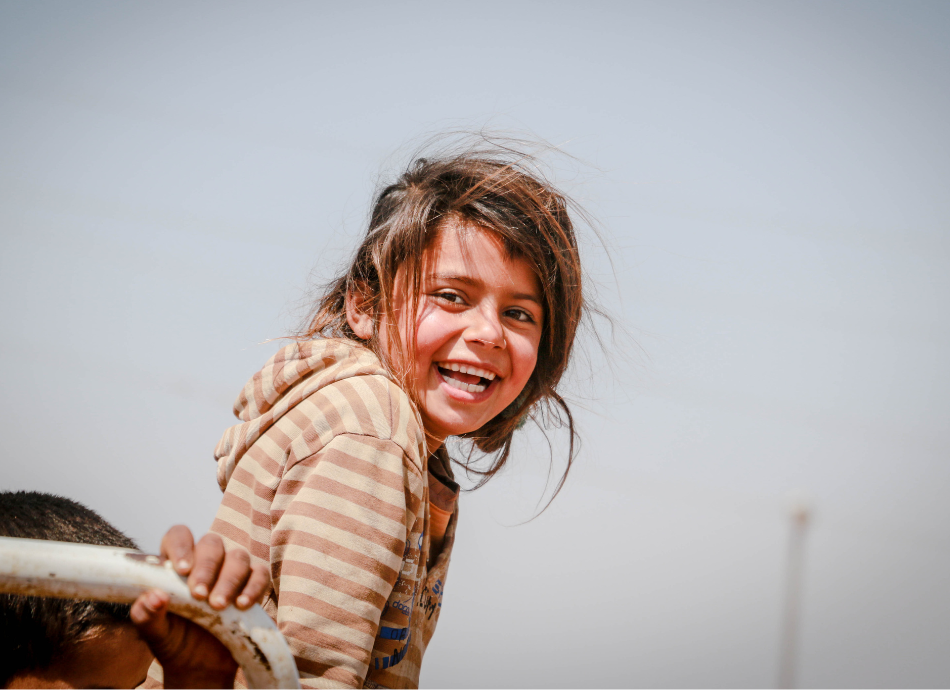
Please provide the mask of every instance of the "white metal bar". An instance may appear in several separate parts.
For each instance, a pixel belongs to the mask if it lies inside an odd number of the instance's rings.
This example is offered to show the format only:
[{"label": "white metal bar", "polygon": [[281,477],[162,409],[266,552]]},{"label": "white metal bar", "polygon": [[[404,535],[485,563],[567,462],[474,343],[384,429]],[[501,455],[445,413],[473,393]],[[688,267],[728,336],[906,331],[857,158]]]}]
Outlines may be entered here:
[{"label": "white metal bar", "polygon": [[242,668],[250,688],[299,688],[299,678],[293,657],[284,639],[269,616],[257,605],[243,612],[232,606],[220,612],[192,598],[184,579],[173,571],[170,563],[162,564],[159,558],[127,549],[50,541],[0,537],[0,592],[25,595],[86,599],[131,603],[142,593],[153,588],[161,589],[170,595],[169,610],[206,628],[225,645]]}]

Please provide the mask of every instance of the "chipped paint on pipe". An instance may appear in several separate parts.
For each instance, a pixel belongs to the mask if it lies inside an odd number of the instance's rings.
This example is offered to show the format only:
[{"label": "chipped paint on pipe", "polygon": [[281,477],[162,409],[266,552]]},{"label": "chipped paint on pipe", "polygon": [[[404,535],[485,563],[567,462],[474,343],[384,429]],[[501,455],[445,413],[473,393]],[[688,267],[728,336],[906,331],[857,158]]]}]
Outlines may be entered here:
[{"label": "chipped paint on pipe", "polygon": [[126,603],[131,603],[142,593],[154,588],[162,589],[170,595],[169,610],[206,628],[225,645],[242,668],[250,688],[299,688],[299,678],[293,657],[283,637],[270,618],[258,604],[244,612],[233,606],[218,612],[205,603],[193,599],[183,578],[173,571],[170,562],[162,563],[160,558],[128,549],[39,540],[0,537],[0,592],[34,596],[87,599]]}]

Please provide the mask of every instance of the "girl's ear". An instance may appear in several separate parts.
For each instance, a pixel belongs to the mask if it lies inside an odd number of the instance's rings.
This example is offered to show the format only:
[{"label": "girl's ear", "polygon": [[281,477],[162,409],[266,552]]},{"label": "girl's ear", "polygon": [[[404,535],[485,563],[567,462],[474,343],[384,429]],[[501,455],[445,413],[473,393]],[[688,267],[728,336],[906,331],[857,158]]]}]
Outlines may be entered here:
[{"label": "girl's ear", "polygon": [[359,285],[355,289],[351,286],[346,292],[346,315],[348,324],[356,336],[363,340],[368,340],[372,338],[374,331],[374,317],[370,308],[370,300],[363,285]]}]

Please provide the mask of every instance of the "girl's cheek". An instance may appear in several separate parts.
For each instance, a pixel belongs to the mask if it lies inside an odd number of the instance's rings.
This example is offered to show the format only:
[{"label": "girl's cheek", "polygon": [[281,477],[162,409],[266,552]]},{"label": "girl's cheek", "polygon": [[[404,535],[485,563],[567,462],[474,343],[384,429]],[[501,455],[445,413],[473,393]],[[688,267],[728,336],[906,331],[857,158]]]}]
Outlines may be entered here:
[{"label": "girl's cheek", "polygon": [[524,381],[524,385],[526,385],[537,365],[538,353],[538,343],[528,343],[522,357],[522,377]]},{"label": "girl's cheek", "polygon": [[431,310],[422,314],[416,325],[415,338],[415,362],[417,370],[421,372],[428,370],[434,357],[446,340],[445,334],[446,330],[439,314]]}]

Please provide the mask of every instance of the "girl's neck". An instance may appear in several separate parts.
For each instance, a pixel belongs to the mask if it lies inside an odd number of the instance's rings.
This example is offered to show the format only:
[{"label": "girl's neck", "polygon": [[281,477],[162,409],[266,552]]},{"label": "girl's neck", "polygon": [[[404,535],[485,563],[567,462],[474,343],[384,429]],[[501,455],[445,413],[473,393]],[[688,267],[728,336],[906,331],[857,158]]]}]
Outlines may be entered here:
[{"label": "girl's neck", "polygon": [[430,456],[434,454],[445,442],[445,438],[439,438],[432,435],[428,432],[426,432],[426,436],[427,454]]}]

